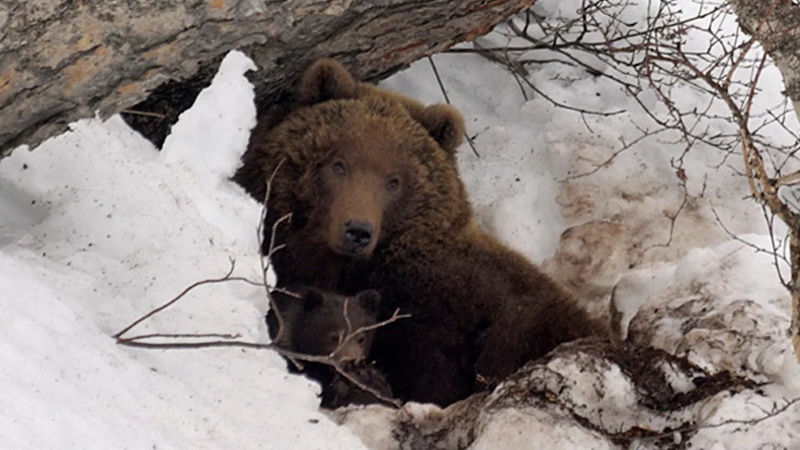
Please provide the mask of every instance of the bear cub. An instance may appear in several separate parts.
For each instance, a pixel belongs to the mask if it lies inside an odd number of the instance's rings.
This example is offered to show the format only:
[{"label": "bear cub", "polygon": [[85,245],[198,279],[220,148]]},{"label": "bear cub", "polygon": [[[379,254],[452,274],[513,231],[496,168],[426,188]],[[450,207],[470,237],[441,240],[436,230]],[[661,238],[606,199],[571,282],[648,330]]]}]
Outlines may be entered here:
[{"label": "bear cub", "polygon": [[[288,291],[297,293],[297,297],[284,292],[272,291],[273,301],[281,316],[284,329],[279,337],[278,317],[271,309],[265,318],[270,336],[279,347],[293,352],[316,356],[329,356],[339,363],[350,375],[381,393],[386,398],[392,398],[391,390],[382,374],[364,360],[372,347],[374,330],[360,331],[363,327],[368,327],[377,323],[381,300],[380,294],[373,290],[364,291],[353,296],[346,296],[313,288],[289,289]],[[354,385],[332,367],[323,363],[303,362],[302,373],[322,384],[321,406],[330,409],[353,403],[360,404],[377,403],[379,399]],[[296,372],[295,364],[289,363],[289,370]]]}]

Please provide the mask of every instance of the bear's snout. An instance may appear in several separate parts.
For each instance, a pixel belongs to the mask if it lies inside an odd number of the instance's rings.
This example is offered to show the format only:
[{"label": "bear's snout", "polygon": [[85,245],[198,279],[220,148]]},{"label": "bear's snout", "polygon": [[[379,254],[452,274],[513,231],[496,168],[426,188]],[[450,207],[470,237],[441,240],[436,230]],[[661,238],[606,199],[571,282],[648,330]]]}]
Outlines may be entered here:
[{"label": "bear's snout", "polygon": [[372,239],[374,228],[372,224],[366,222],[356,221],[348,221],[344,224],[343,235],[343,242],[346,251],[353,253],[362,253],[369,245]]}]

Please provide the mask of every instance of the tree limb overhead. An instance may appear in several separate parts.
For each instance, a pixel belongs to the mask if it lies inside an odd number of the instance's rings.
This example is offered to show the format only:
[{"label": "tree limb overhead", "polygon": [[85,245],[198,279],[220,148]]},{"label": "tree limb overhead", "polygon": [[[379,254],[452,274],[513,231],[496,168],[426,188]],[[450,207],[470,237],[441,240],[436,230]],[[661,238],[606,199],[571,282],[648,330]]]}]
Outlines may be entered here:
[{"label": "tree limb overhead", "polygon": [[95,115],[106,117],[127,109],[138,111],[125,118],[159,146],[180,112],[190,106],[199,91],[209,83],[224,53],[237,48],[253,59],[260,70],[252,77],[259,105],[272,103],[310,61],[322,56],[332,56],[350,68],[359,79],[372,80],[383,78],[421,57],[443,50],[458,42],[473,39],[535,0],[307,0],[283,1],[257,0],[153,0],[92,2],[68,0],[41,0],[0,4],[0,158],[22,143],[34,146],[54,134],[64,131],[70,122]]}]

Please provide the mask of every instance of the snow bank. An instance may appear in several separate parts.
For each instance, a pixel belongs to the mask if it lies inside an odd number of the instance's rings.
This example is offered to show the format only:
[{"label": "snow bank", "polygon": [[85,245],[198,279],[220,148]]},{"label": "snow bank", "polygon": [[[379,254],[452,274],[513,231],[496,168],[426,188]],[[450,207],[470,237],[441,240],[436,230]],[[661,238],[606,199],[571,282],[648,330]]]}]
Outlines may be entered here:
[{"label": "snow bank", "polygon": [[[211,87],[204,92],[193,109],[184,114],[161,154],[116,117],[104,123],[91,119],[71,125],[72,131],[48,141],[32,152],[20,148],[0,163],[0,352],[0,426],[3,448],[360,448],[360,442],[347,430],[332,423],[317,410],[316,387],[301,377],[287,375],[284,362],[274,352],[228,349],[150,351],[117,346],[111,336],[136,318],[168,300],[195,281],[225,275],[231,257],[237,261],[236,274],[258,280],[256,230],[260,207],[229,181],[255,119],[251,86],[242,75],[252,64],[239,53],[230,54]],[[245,339],[267,342],[267,333],[262,319],[267,307],[263,290],[243,283],[229,283],[200,289],[179,304],[133,331],[169,333],[238,333]]]}]

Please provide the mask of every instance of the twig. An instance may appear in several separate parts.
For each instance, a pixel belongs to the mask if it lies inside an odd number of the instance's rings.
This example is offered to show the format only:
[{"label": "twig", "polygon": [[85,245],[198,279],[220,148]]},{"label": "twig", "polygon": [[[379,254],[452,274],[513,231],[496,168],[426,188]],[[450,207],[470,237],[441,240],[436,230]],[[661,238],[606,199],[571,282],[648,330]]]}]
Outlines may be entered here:
[{"label": "twig", "polygon": [[119,338],[123,341],[128,339],[133,340],[138,340],[160,338],[170,339],[189,338],[193,339],[204,338],[234,339],[240,338],[242,334],[236,333],[232,334],[228,333],[202,333],[198,334],[190,333],[152,333],[150,334],[140,335],[130,338]]},{"label": "twig", "polygon": [[[754,425],[774,417],[784,412],[792,406],[800,402],[800,397],[789,400],[782,406],[774,409],[760,417],[752,419],[732,419],[713,424],[703,425],[689,425],[664,432],[652,434],[643,437],[631,438],[627,438],[630,440],[654,440],[672,436],[676,433],[680,433],[692,431],[697,431],[705,429],[712,429],[730,425]],[[625,439],[625,437],[620,436],[619,438]]]},{"label": "twig", "polygon": [[122,113],[132,115],[137,115],[157,118],[161,119],[165,119],[166,115],[160,113],[156,113],[144,111],[135,110],[131,109],[124,109],[119,112]]},{"label": "twig", "polygon": [[797,171],[790,174],[782,176],[775,180],[776,186],[781,187],[779,186],[784,186],[796,184],[796,183],[800,182],[800,171]]},{"label": "twig", "polygon": [[[428,56],[428,60],[432,68],[433,72],[438,84],[447,104],[451,104],[449,97],[439,74],[436,66],[433,60],[432,56]],[[480,158],[480,154],[479,154],[471,137],[465,132],[464,136],[476,157]]]},{"label": "twig", "polygon": [[528,87],[554,106],[564,109],[584,114],[606,117],[621,114],[626,112],[625,110],[603,111],[596,111],[569,105],[559,102],[547,94],[530,81],[526,75],[525,71],[512,62],[492,53],[478,53],[492,61],[500,63],[509,70],[512,74],[515,73],[519,75],[519,79]]},{"label": "twig", "polygon": [[[646,252],[656,248],[668,248],[672,243],[677,219],[685,208],[688,202],[691,197],[688,192],[685,181],[681,181],[681,186],[683,193],[683,197],[681,203],[674,213],[664,212],[664,215],[670,220],[670,224],[667,242],[655,244],[644,249],[643,251]],[[706,180],[704,180],[702,190],[698,197],[703,197],[706,187]]]},{"label": "twig", "polygon": [[235,267],[235,260],[231,259],[230,262],[230,268],[224,277],[213,279],[209,279],[196,282],[186,288],[178,295],[166,303],[160,306],[141,317],[114,335],[112,336],[118,340],[119,340],[121,336],[139,324],[174,304],[195,288],[207,284],[215,284],[232,280],[231,276]]},{"label": "twig", "polygon": [[[773,258],[773,263],[776,269],[779,280],[784,287],[789,288],[789,285],[786,281],[780,269],[780,265],[779,260],[784,260],[788,265],[789,261],[785,257],[779,256],[777,249],[778,247],[773,230],[773,225],[768,218],[767,221],[768,229],[773,248],[771,251],[758,246],[740,237],[728,229],[720,217],[713,203],[709,201],[709,205],[717,223],[730,238],[750,248],[757,253],[765,253],[769,255]],[[766,213],[766,207],[762,205],[765,215]]]},{"label": "twig", "polygon": [[366,384],[343,368],[338,361],[333,360],[330,365],[341,375],[362,390],[368,392],[378,399],[391,405],[397,408],[402,407],[402,402],[397,399],[388,397],[384,395],[376,389]]},{"label": "twig", "polygon": [[[364,383],[355,376],[348,372],[334,356],[345,344],[359,335],[411,316],[402,314],[397,309],[391,318],[369,326],[359,327],[343,339],[334,351],[327,355],[311,355],[286,349],[274,343],[268,344],[237,340],[223,340],[192,342],[147,342],[154,338],[199,338],[227,336],[239,336],[237,335],[202,334],[151,334],[141,335],[125,338],[115,336],[117,344],[128,346],[153,349],[193,349],[217,347],[236,347],[260,350],[273,350],[291,360],[297,360],[324,364],[330,366],[337,372],[359,388],[371,394],[380,400],[396,407],[402,406],[401,401],[386,396],[376,389]],[[150,317],[159,311],[155,311],[147,315]],[[177,299],[172,300],[173,304]]]},{"label": "twig", "polygon": [[[275,246],[277,229],[282,223],[291,219],[291,212],[278,219],[273,225],[270,234],[270,240],[267,255],[262,255],[259,259],[262,273],[263,283],[270,308],[274,313],[278,323],[278,330],[276,334],[275,341],[280,343],[283,336],[284,328],[284,321],[281,313],[272,296],[270,287],[267,278],[268,273],[274,253],[284,247],[284,245]],[[273,182],[278,172],[285,162],[285,157],[278,162],[278,163],[266,183],[266,190],[259,222],[257,229],[258,248],[262,251],[263,247],[264,229],[268,213],[269,203],[271,196]]]},{"label": "twig", "polygon": [[[345,297],[343,305],[343,313],[346,324],[347,330],[347,336],[351,336],[353,332],[352,325],[349,315],[349,307],[350,297]],[[343,342],[340,338],[339,348],[342,346]]]},{"label": "twig", "polygon": [[[380,322],[370,325],[361,327],[354,331],[349,333],[339,344],[332,354],[334,354],[340,350],[346,343],[364,333],[375,330],[401,319],[410,318],[411,314],[399,314],[399,308],[394,311],[394,312],[390,318]],[[347,323],[348,329],[350,329],[350,323],[349,318],[345,316]],[[347,301],[345,301],[345,309],[347,306]]]},{"label": "twig", "polygon": [[432,56],[428,56],[427,58],[430,64],[438,84],[447,104],[451,104],[451,102],[442,81],[437,68],[433,60]]},{"label": "twig", "polygon": [[630,142],[626,143],[624,138],[620,138],[621,147],[617,149],[607,158],[603,161],[594,165],[593,169],[573,175],[568,176],[558,182],[564,182],[578,179],[592,175],[596,173],[603,168],[609,167],[614,160],[621,154],[646,139],[654,136],[662,132],[666,131],[666,129],[661,129],[654,132],[645,131],[639,136]]}]

